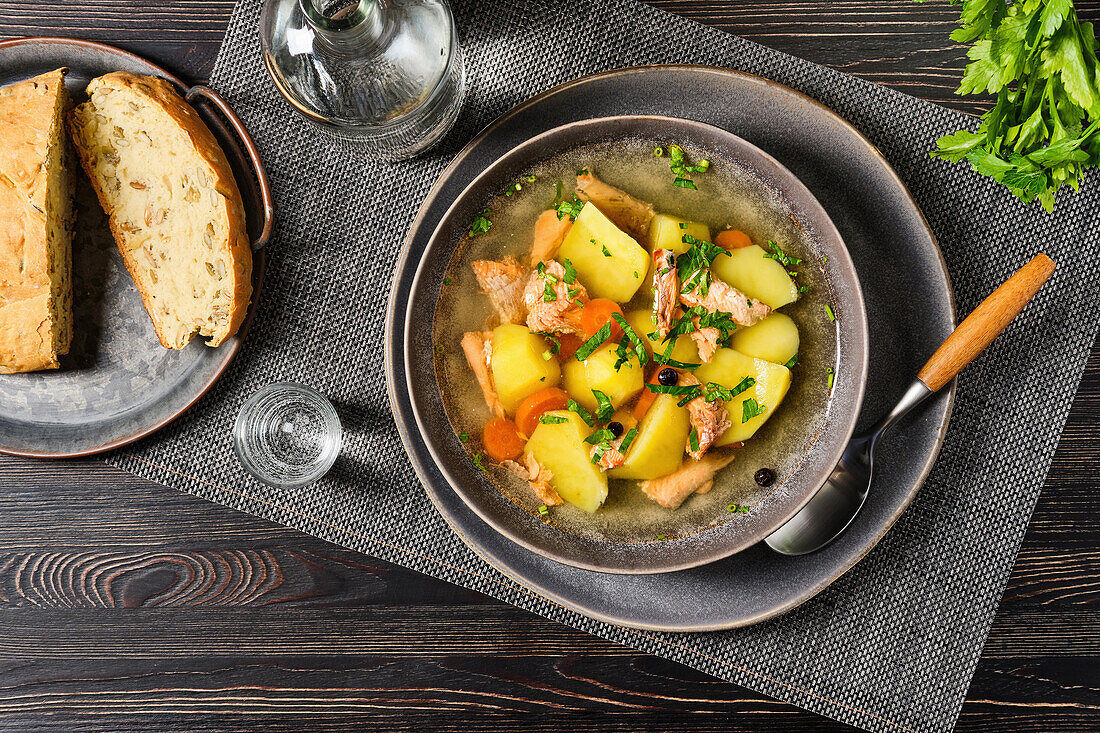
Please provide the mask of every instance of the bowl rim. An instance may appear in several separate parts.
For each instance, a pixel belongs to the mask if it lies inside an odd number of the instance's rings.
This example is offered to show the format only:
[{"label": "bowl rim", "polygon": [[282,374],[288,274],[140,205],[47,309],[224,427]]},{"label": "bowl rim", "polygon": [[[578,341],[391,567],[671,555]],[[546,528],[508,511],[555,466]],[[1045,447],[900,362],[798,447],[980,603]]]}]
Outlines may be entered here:
[{"label": "bowl rim", "polygon": [[[736,134],[712,124],[678,116],[651,114],[623,114],[573,120],[523,140],[490,163],[461,190],[440,218],[419,258],[409,291],[410,296],[428,287],[430,252],[446,249],[448,262],[456,249],[442,240],[443,232],[459,207],[478,192],[487,178],[518,161],[549,158],[588,143],[567,144],[551,155],[530,155],[531,149],[580,128],[609,126],[631,122],[657,123],[671,127],[692,128],[724,139],[729,151],[743,154],[753,162],[746,172],[774,194],[778,194],[786,208],[802,208],[802,217],[789,213],[802,230],[807,216],[814,216],[813,241],[833,243],[841,257],[838,263],[831,251],[829,260],[852,279],[855,291],[845,312],[846,327],[856,324],[845,346],[857,368],[847,367],[839,378],[851,383],[850,405],[842,418],[833,418],[833,391],[827,399],[827,419],[836,419],[837,425],[829,425],[832,435],[844,435],[834,446],[832,460],[821,459],[819,483],[823,484],[854,432],[861,411],[869,367],[869,328],[862,285],[843,238],[821,203],[801,180],[770,154]],[[413,372],[406,368],[404,381],[416,426],[439,472],[450,487],[475,514],[501,535],[534,553],[563,564],[602,573],[641,574],[672,572],[696,567],[724,559],[759,542],[802,509],[817,490],[806,490],[788,512],[734,543],[709,543],[712,550],[698,552],[681,561],[647,566],[610,566],[561,553],[508,528],[471,498],[463,482],[456,477],[428,434],[428,412],[414,384]],[[406,302],[401,355],[407,365],[414,362],[411,336],[415,296]],[[766,166],[786,186],[780,191],[757,173]],[[685,540],[714,531],[725,523],[719,523],[667,542]],[[644,546],[650,543],[623,543],[578,536],[578,542]],[[461,151],[451,165],[464,156]],[[769,494],[757,503],[768,502]]]}]

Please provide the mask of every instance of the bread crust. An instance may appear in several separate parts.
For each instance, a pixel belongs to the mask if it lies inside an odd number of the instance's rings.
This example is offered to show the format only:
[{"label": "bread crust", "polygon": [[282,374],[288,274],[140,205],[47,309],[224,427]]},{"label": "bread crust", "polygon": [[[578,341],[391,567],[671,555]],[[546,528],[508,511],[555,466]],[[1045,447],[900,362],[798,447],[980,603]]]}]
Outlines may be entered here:
[{"label": "bread crust", "polygon": [[[58,356],[68,352],[71,339],[71,311],[61,323],[54,320],[55,307],[71,310],[71,294],[64,292],[57,293],[61,303],[55,303],[50,267],[70,268],[69,241],[59,242],[65,252],[51,253],[47,221],[51,171],[47,165],[56,144],[62,146],[57,164],[63,168],[67,161],[64,119],[55,119],[58,104],[67,105],[68,97],[64,87],[66,69],[62,68],[5,88],[0,96],[0,373],[7,374],[59,368]],[[52,213],[63,218],[63,225],[68,231],[71,221],[71,192],[65,170],[55,171],[55,184],[62,186],[63,208]]]},{"label": "bread crust", "polygon": [[[228,225],[227,247],[232,268],[232,284],[231,307],[226,327],[210,335],[207,345],[218,347],[237,332],[246,315],[251,296],[252,255],[247,230],[243,201],[226,155],[200,116],[176,91],[174,87],[163,79],[126,72],[113,72],[92,80],[88,86],[89,96],[101,87],[108,87],[142,97],[159,107],[187,136],[195,151],[209,166],[214,176],[214,189],[219,192],[224,203]],[[111,205],[95,174],[95,152],[86,150],[81,144],[80,126],[75,111],[69,115],[69,124],[82,166],[91,181],[102,206],[109,216],[110,227],[123,260],[142,297],[143,303],[150,315],[159,340],[165,348],[180,349],[187,344],[173,344],[157,325],[157,319],[152,318],[153,303],[134,255],[125,249],[123,233],[111,210]]]}]

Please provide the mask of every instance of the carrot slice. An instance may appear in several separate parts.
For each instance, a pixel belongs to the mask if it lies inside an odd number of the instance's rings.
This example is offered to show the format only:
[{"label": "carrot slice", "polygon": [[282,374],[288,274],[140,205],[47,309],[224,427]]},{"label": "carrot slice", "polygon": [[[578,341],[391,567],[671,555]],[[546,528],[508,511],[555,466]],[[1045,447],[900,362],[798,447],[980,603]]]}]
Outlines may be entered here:
[{"label": "carrot slice", "polygon": [[564,409],[567,405],[569,397],[565,391],[556,387],[549,387],[534,393],[522,401],[516,412],[516,427],[525,435],[530,436],[537,426],[542,415],[550,411]]},{"label": "carrot slice", "polygon": [[623,333],[621,328],[613,319],[613,314],[623,315],[621,307],[612,300],[604,298],[597,298],[590,301],[584,305],[580,313],[580,324],[586,340],[594,336],[606,323],[611,322],[611,339],[616,340],[621,337]]},{"label": "carrot slice", "polygon": [[751,246],[753,243],[750,237],[743,231],[732,229],[719,232],[714,239],[714,243],[728,250],[732,250]]},{"label": "carrot slice", "polygon": [[525,446],[525,441],[519,432],[515,423],[505,418],[496,417],[490,420],[483,429],[482,441],[486,454],[495,462],[500,462],[517,458],[522,452]]},{"label": "carrot slice", "polygon": [[[643,388],[633,408],[633,414],[636,420],[641,421],[652,405],[656,398],[656,394],[647,388]],[[656,368],[646,381],[651,384],[658,384],[658,375],[661,368]]]},{"label": "carrot slice", "polygon": [[584,341],[575,334],[569,333],[559,335],[560,347],[558,357],[562,360],[566,360],[572,358],[577,350],[583,345]]}]

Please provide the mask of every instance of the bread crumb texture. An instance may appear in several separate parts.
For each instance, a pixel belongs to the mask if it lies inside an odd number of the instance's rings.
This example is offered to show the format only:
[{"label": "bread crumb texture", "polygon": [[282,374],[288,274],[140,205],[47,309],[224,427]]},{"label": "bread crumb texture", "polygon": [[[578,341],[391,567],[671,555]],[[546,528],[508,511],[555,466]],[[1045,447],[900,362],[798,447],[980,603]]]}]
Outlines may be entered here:
[{"label": "bread crumb texture", "polygon": [[68,352],[72,337],[71,239],[72,227],[72,186],[64,123],[69,100],[64,83],[65,69],[61,69],[0,89],[0,374],[58,368],[58,357]]},{"label": "bread crumb texture", "polygon": [[242,200],[225,155],[197,113],[162,79],[119,72],[93,79],[88,85],[89,101],[76,107],[70,116],[70,131],[82,165],[92,181],[125,264],[136,284],[163,347],[183,349],[196,334],[207,337],[209,346],[218,346],[236,333],[246,313],[251,293],[251,258]]}]

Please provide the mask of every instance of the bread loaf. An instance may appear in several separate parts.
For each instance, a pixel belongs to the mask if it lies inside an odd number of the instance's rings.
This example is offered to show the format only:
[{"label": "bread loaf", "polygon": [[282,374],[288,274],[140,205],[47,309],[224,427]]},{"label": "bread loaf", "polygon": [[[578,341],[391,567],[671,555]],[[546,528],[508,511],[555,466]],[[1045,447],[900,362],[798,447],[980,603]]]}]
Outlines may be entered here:
[{"label": "bread loaf", "polygon": [[65,69],[61,69],[0,89],[0,373],[25,372],[59,367],[58,357],[68,352],[72,336],[71,244],[72,196],[69,153],[63,124],[69,100],[64,83]]},{"label": "bread loaf", "polygon": [[246,313],[251,293],[251,257],[241,197],[225,154],[196,112],[164,80],[117,71],[92,80],[88,85],[89,101],[78,106],[70,115],[70,129],[79,157],[109,218],[110,227],[163,347],[182,350],[196,334],[209,337],[208,345],[219,346],[237,331]]}]

